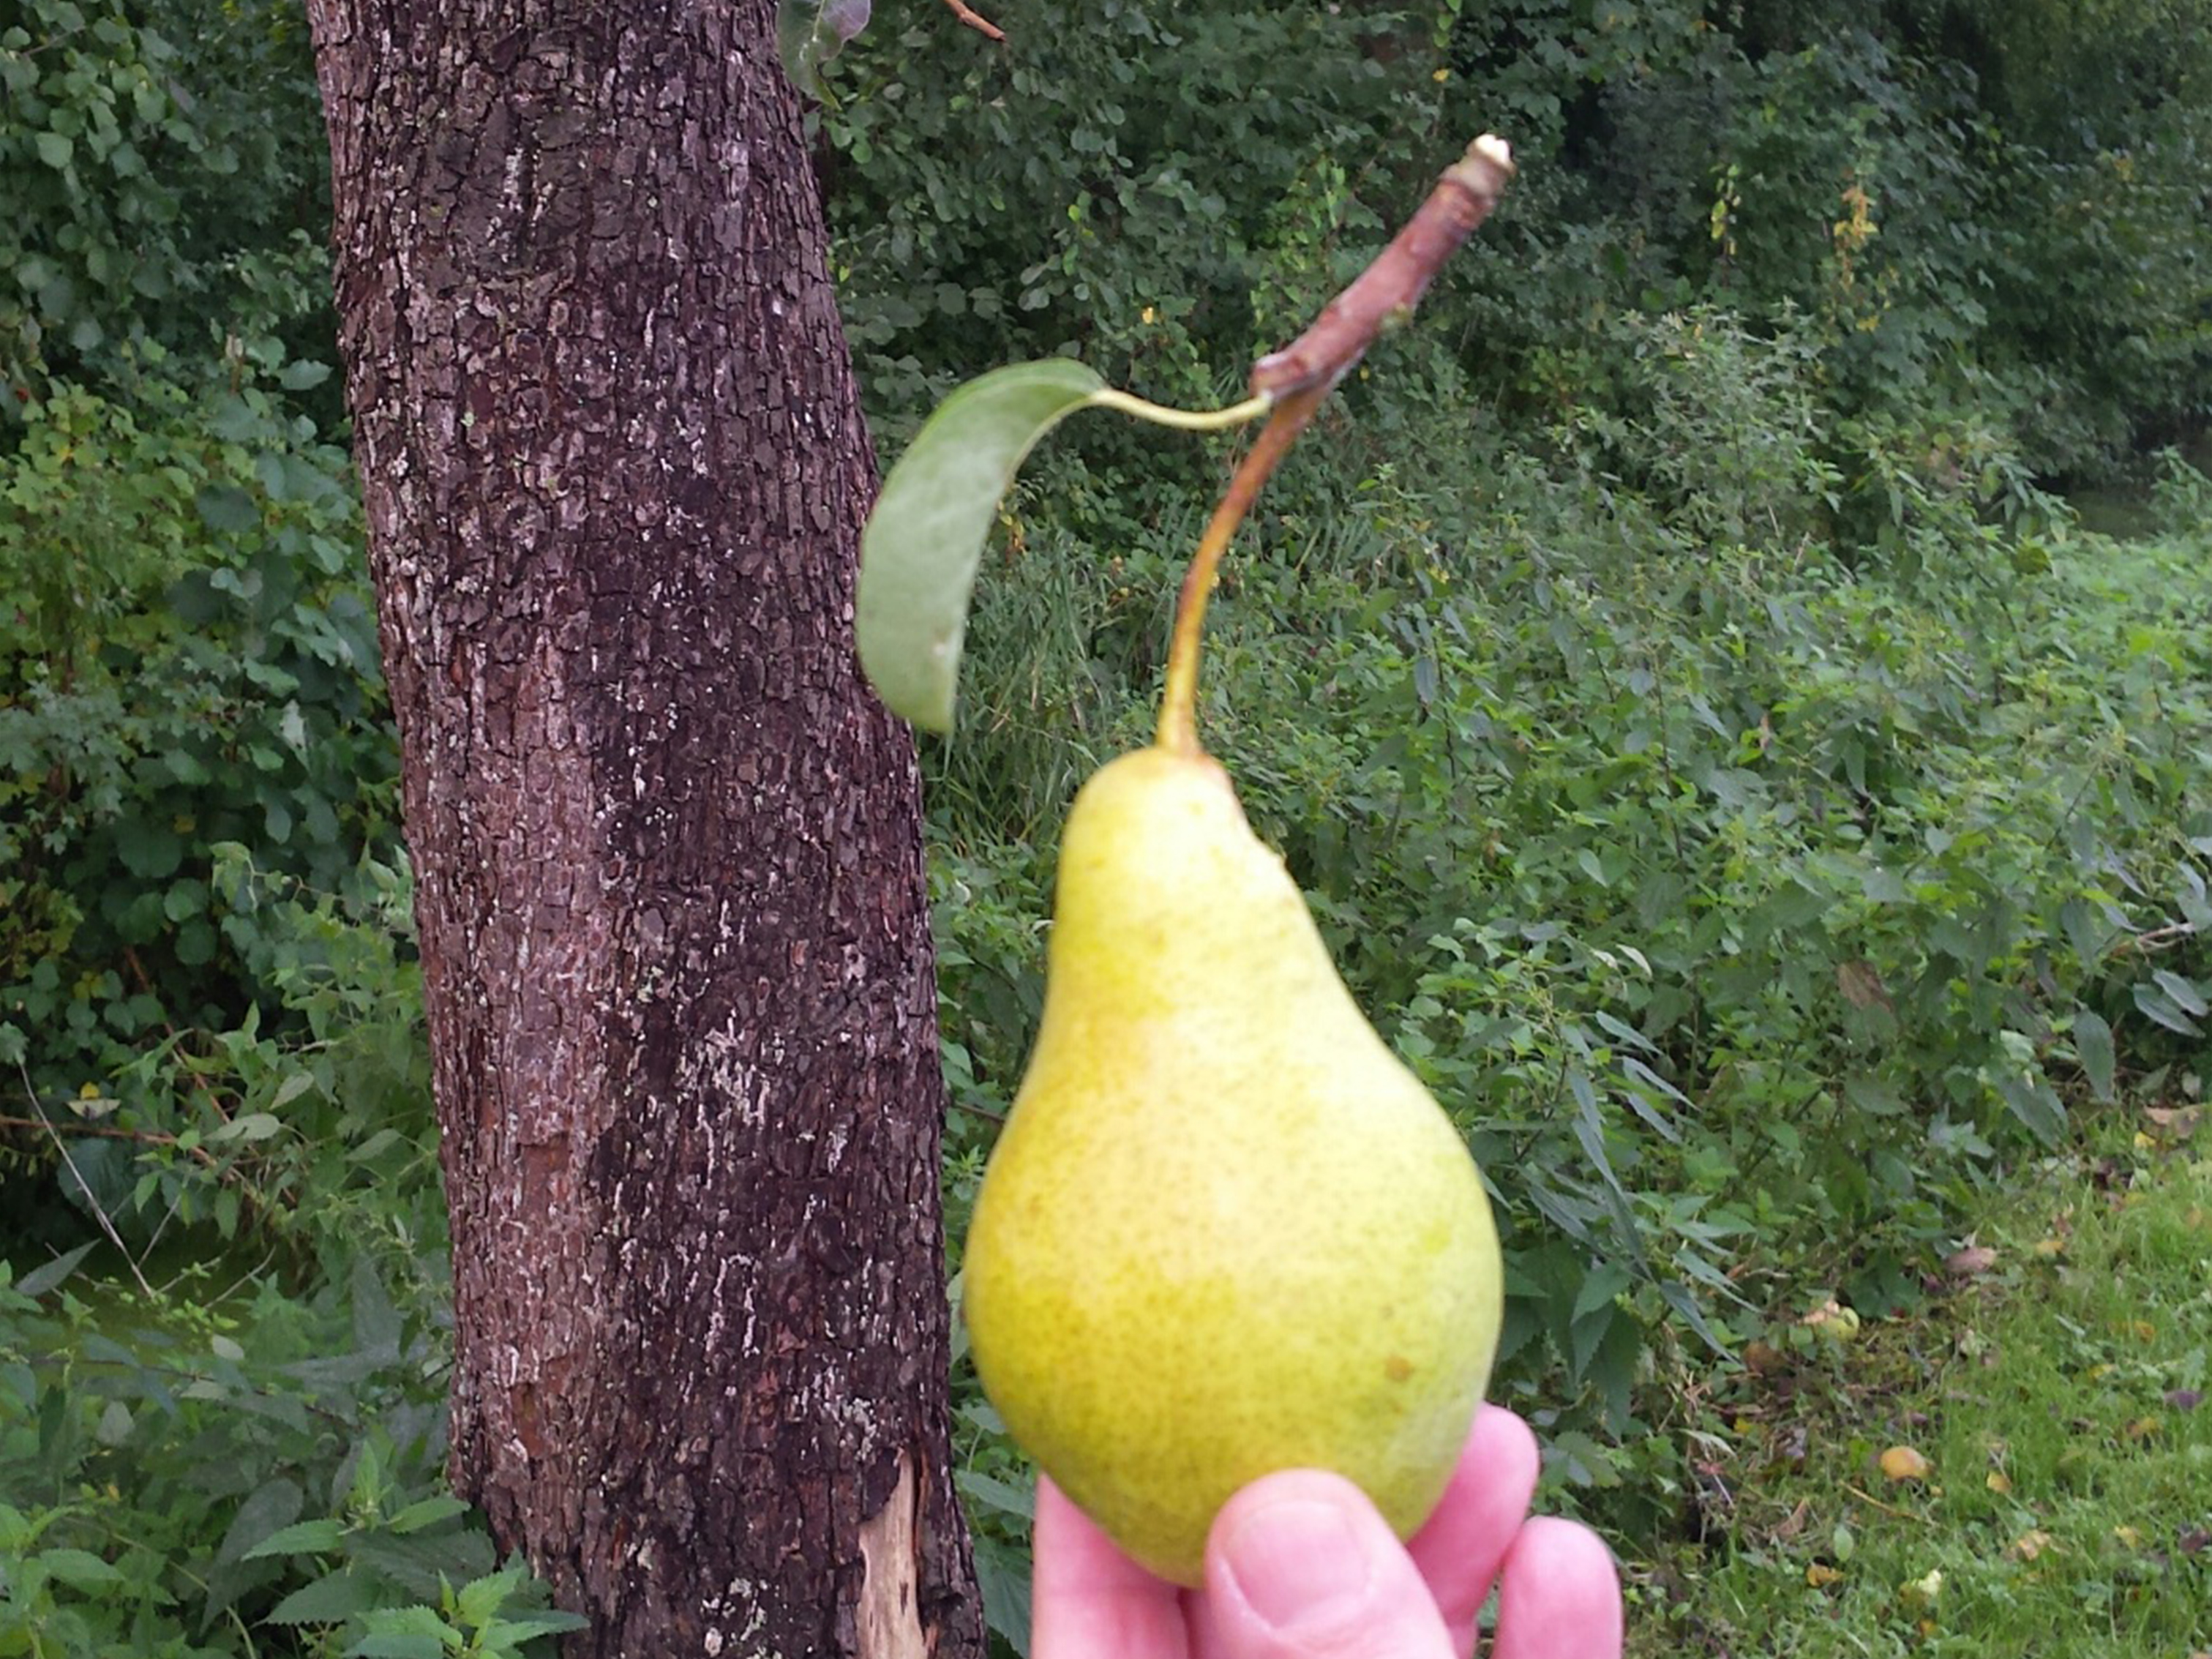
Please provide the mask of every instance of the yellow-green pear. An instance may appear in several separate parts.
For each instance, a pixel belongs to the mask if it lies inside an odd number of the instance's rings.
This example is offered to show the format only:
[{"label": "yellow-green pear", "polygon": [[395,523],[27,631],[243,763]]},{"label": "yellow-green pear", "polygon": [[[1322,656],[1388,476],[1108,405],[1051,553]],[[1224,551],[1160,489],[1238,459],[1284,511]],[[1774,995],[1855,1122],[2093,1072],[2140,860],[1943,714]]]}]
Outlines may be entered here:
[{"label": "yellow-green pear", "polygon": [[1257,1476],[1294,1466],[1334,1469],[1362,1486],[1402,1537],[1425,1520],[1452,1471],[1488,1377],[1502,1315],[1498,1249],[1480,1175],[1448,1117],[1370,1026],[1334,970],[1297,885],[1249,827],[1224,769],[1195,747],[1140,750],[1105,766],[1079,793],[1064,830],[1042,1028],[978,1198],[964,1261],[964,1310],[981,1382],[1010,1431],[1058,1485],[1132,1557],[1164,1578],[1198,1585],[1209,1525],[1225,1499]]}]

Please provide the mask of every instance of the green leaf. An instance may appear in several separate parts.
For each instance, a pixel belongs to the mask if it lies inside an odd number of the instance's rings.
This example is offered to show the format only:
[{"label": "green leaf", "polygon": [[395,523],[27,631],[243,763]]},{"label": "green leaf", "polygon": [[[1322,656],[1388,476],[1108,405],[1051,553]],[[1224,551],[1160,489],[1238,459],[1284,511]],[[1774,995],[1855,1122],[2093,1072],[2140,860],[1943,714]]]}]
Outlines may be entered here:
[{"label": "green leaf", "polygon": [[206,902],[206,890],[204,884],[194,879],[184,879],[173,884],[162,898],[163,914],[173,922],[181,923],[204,910]]},{"label": "green leaf", "polygon": [[234,485],[216,485],[199,491],[195,504],[203,521],[213,531],[241,534],[259,526],[261,514],[252,495]]},{"label": "green leaf", "polygon": [[441,1494],[422,1499],[408,1505],[392,1516],[386,1524],[390,1531],[402,1534],[411,1534],[467,1512],[468,1504],[450,1494]]},{"label": "green leaf", "polygon": [[860,661],[879,696],[893,712],[928,730],[949,731],[970,597],[983,544],[997,508],[1027,453],[1054,424],[1105,389],[1097,373],[1069,359],[1052,359],[1001,368],[962,386],[934,412],[889,475],[864,533],[854,622]]},{"label": "green leaf", "polygon": [[106,1560],[87,1551],[76,1548],[56,1548],[43,1551],[34,1559],[50,1577],[78,1589],[92,1589],[124,1583],[125,1575]]},{"label": "green leaf", "polygon": [[369,1610],[364,1620],[368,1632],[348,1650],[349,1659],[435,1659],[447,1651],[459,1652],[469,1646],[467,1634],[429,1606],[414,1605]]},{"label": "green leaf", "polygon": [[2203,1018],[2212,1013],[2212,1007],[2193,981],[2166,970],[2155,970],[2152,976],[2154,982],[2179,1007],[2190,1015]]},{"label": "green leaf", "polygon": [[280,1528],[246,1552],[240,1559],[250,1560],[277,1555],[319,1553],[333,1549],[343,1534],[344,1528],[336,1519],[324,1518],[297,1522]]},{"label": "green leaf", "polygon": [[378,1608],[369,1611],[363,1620],[372,1636],[383,1637],[403,1635],[425,1636],[435,1640],[445,1640],[461,1634],[437,1609],[420,1604],[399,1607]]},{"label": "green leaf", "polygon": [[1021,1659],[1028,1659],[1031,1624],[1030,1563],[1026,1557],[995,1540],[980,1535],[974,1541],[974,1559],[986,1622],[990,1630],[1002,1638]]},{"label": "green leaf", "polygon": [[1570,1373],[1577,1382],[1589,1381],[1589,1365],[1602,1340],[1620,1314],[1609,1302],[1593,1312],[1578,1316],[1569,1323]]},{"label": "green leaf", "polygon": [[1572,1308],[1570,1322],[1580,1322],[1588,1316],[1601,1310],[1610,1311],[1613,1307],[1616,1298],[1632,1285],[1633,1277],[1625,1269],[1609,1262],[1596,1265],[1585,1278]]},{"label": "green leaf", "polygon": [[269,1622],[281,1624],[333,1624],[341,1622],[372,1607],[379,1598],[377,1582],[373,1576],[356,1572],[349,1568],[335,1571],[285,1596],[266,1617]]},{"label": "green leaf", "polygon": [[776,35],[779,57],[791,82],[803,93],[819,100],[823,95],[818,71],[867,25],[871,9],[870,0],[780,0],[777,11]]},{"label": "green leaf", "polygon": [[2048,1083],[2039,1073],[2002,1076],[1997,1082],[1998,1091],[2014,1117],[2045,1146],[2055,1145],[2064,1135],[2066,1110]]},{"label": "green leaf", "polygon": [[349,1278],[356,1346],[362,1353],[396,1357],[399,1350],[402,1334],[401,1321],[383,1282],[373,1254],[365,1251],[356,1259]]},{"label": "green leaf", "polygon": [[[294,1521],[305,1504],[301,1488],[290,1479],[280,1477],[265,1481],[242,1501],[216,1555],[218,1564],[228,1564],[242,1559],[246,1553]],[[236,1359],[244,1357],[241,1350],[228,1357]]]},{"label": "green leaf", "polygon": [[173,874],[182,861],[183,844],[176,834],[161,825],[136,818],[125,821],[116,831],[116,848],[123,865],[131,874],[148,878],[163,878]]},{"label": "green leaf", "polygon": [[1035,1516],[1035,1492],[972,1469],[956,1472],[956,1483],[960,1491],[984,1508],[1031,1521]]},{"label": "green leaf", "polygon": [[450,1645],[458,1649],[459,1641],[449,1644],[436,1634],[388,1632],[366,1636],[347,1650],[349,1659],[441,1659]]},{"label": "green leaf", "polygon": [[459,1590],[454,1608],[459,1620],[466,1626],[479,1626],[498,1614],[506,1603],[521,1589],[528,1577],[526,1570],[519,1563],[468,1583]]},{"label": "green leaf", "polygon": [[33,143],[40,160],[51,167],[59,171],[69,167],[73,156],[73,143],[67,136],[52,131],[40,131],[34,136]]},{"label": "green leaf", "polygon": [[2140,1012],[2156,1024],[2185,1036],[2196,1037],[2203,1035],[2202,1030],[2183,1009],[2160,989],[2151,985],[2138,983],[2131,988],[2131,996]]},{"label": "green leaf", "polygon": [[576,1614],[556,1611],[528,1613],[520,1618],[496,1618],[483,1624],[477,1638],[482,1647],[489,1652],[510,1652],[538,1636],[565,1633],[589,1627],[589,1621]]},{"label": "green leaf", "polygon": [[2116,1062],[2113,1035],[2108,1023],[2100,1016],[2086,1009],[2077,1009],[2072,1020],[2072,1032],[2076,1055],[2098,1100],[2109,1103],[2113,1097]]},{"label": "green leaf", "polygon": [[62,1284],[94,1248],[94,1243],[86,1243],[26,1273],[15,1287],[18,1293],[33,1298],[40,1296]]}]

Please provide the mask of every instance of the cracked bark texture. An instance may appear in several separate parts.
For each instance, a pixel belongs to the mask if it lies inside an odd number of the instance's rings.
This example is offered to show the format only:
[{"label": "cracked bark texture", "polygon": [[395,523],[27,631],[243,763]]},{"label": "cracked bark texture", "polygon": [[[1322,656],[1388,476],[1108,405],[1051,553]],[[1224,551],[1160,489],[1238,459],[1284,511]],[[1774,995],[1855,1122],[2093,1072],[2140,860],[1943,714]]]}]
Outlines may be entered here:
[{"label": "cracked bark texture", "polygon": [[940,1101],[914,751],[859,678],[848,635],[854,564],[874,470],[825,266],[826,239],[795,97],[774,59],[774,0],[309,0],[333,160],[339,312],[388,677],[402,732],[406,808],[453,1237],[457,1338],[453,1466],[457,1485],[591,1622],[576,1655],[980,1655],[979,1605],[949,1470],[938,1161]]}]

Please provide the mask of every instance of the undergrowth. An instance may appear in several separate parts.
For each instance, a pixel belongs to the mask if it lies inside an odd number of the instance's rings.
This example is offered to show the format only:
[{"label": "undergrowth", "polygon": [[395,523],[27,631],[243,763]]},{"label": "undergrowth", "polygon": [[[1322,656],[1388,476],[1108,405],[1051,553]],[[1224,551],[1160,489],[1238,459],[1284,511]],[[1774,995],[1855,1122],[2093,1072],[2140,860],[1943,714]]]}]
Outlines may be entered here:
[{"label": "undergrowth", "polygon": [[[1626,325],[1623,356],[1651,378],[1640,424],[1567,422],[1515,450],[1468,434],[1448,371],[1379,450],[1354,412],[1336,416],[1271,493],[1234,562],[1211,643],[1204,732],[1305,889],[1360,1000],[1469,1133],[1507,1225],[1510,1314],[1498,1393],[1538,1422],[1555,1492],[1639,1551],[1672,1536],[1712,1454],[1709,1393],[1753,1346],[1802,1340],[1802,1316],[1833,1300],[1869,1322],[1915,1317],[1931,1273],[2002,1186],[2066,1139],[2073,1104],[2200,1088],[2212,817],[2205,480],[2175,461],[2155,501],[2165,538],[2125,544],[2081,532],[1984,433],[1938,432],[1974,468],[1926,467],[1928,434],[1822,437],[1796,415],[1813,360],[1720,313]],[[0,1649],[49,1629],[173,1652],[342,1650],[371,1636],[511,1652],[548,1626],[440,1482],[445,1252],[402,865],[375,857],[319,885],[226,842],[207,850],[204,909],[261,993],[227,1026],[176,1029],[84,1089],[82,1044],[24,1052],[4,1180],[52,1184],[107,1248],[24,1242],[0,1316],[0,1457],[9,1563]],[[1054,836],[1079,778],[1148,734],[1170,588],[1195,518],[1143,483],[1124,490],[1068,451],[1011,502],[975,629],[965,735],[927,757],[951,1124],[945,1178],[954,1244],[1039,1011]],[[994,1626],[1022,1637],[1029,1477],[963,1366],[957,1431]],[[1726,445],[1727,468],[1692,468],[1692,452]]]},{"label": "undergrowth", "polygon": [[1750,1347],[1704,1392],[1682,1540],[1646,1553],[1632,1569],[1634,1654],[2032,1656],[2092,1650],[2119,1659],[2169,1659],[2212,1647],[2212,1408],[2204,1403],[2212,1323],[2212,1173],[2197,1107],[2100,1113],[2078,1140],[2023,1166],[2011,1191],[1987,1200],[1972,1236],[1929,1273],[1926,1296],[1911,1318],[1797,1328],[1795,1345]]}]

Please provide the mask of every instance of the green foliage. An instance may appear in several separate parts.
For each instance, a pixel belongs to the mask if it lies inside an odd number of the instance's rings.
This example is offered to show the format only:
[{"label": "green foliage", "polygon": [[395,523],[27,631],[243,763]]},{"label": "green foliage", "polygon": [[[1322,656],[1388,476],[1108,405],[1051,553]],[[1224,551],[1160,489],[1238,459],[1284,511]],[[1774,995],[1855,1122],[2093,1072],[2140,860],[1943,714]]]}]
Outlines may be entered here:
[{"label": "green foliage", "polygon": [[[2081,533],[1986,427],[1933,416],[1826,437],[1814,417],[1818,349],[1710,310],[1617,324],[1612,355],[1626,418],[1581,410],[1535,454],[1469,443],[1451,431],[1455,396],[1391,449],[1420,459],[1419,482],[1340,417],[1291,467],[1233,560],[1209,647],[1206,741],[1231,764],[1255,823],[1281,844],[1377,1024],[1464,1121],[1510,1220],[1507,1387],[1546,1425],[1561,1475],[1591,1486],[1665,1478],[1646,1464],[1683,1378],[1806,1303],[1838,1293],[1870,1316],[1911,1303],[1927,1264],[2006,1164],[2065,1133],[2069,1103],[2158,1088],[2198,1039],[2210,994],[2212,714],[2199,479],[2174,460],[2160,499],[2191,540],[2124,544]],[[1053,823],[1026,759],[994,788],[977,750],[1016,734],[1019,756],[1056,750],[1055,781],[1142,737],[1157,666],[1152,641],[1115,627],[1110,600],[1128,571],[1175,563],[1187,526],[1113,526],[1125,554],[1085,578],[1028,545],[1011,568],[986,576],[971,637],[974,738],[935,751],[943,1008],[957,1099],[950,1193],[958,1212],[990,1120],[1010,1097],[1036,1012]]]},{"label": "green foliage", "polygon": [[157,1290],[134,1291],[71,1277],[82,1248],[15,1280],[0,1262],[0,1653],[193,1655],[238,1652],[520,1655],[530,1638],[581,1624],[544,1607],[519,1566],[496,1572],[490,1540],[442,1486],[442,1391],[447,1345],[425,1308],[395,1305],[367,1254],[358,1257],[348,1285],[300,1297],[248,1273],[223,1290],[239,1262],[196,1262]]},{"label": "green foliage", "polygon": [[1711,300],[1765,328],[1814,318],[1822,357],[1815,403],[1832,423],[1948,404],[1984,410],[2033,469],[2088,476],[2121,465],[2142,442],[2168,441],[2212,410],[2212,233],[2200,206],[2212,178],[2212,18],[2199,0],[2170,9],[1780,0],[1735,7],[1554,0],[1273,12],[1199,3],[1167,15],[1129,0],[1093,0],[1052,30],[1016,28],[1004,47],[928,22],[866,34],[836,67],[822,119],[848,321],[875,400],[896,429],[977,365],[1073,351],[1116,382],[1188,404],[1220,401],[1256,355],[1284,343],[1374,252],[1457,143],[1493,127],[1513,140],[1524,172],[1492,224],[1429,299],[1424,329],[1455,347],[1469,385],[1539,421],[1613,403],[1612,319]]},{"label": "green foliage", "polygon": [[249,844],[262,864],[334,891],[365,849],[390,844],[395,780],[347,456],[317,434],[335,409],[325,268],[326,170],[303,20],[289,9],[193,0],[146,5],[25,0],[0,33],[0,193],[24,208],[0,228],[0,1058],[25,1063],[40,1093],[104,1095],[133,1058],[195,1026],[231,1026],[251,1004],[279,1006],[246,965],[256,945],[249,921],[219,921],[210,896],[215,846]]},{"label": "green foliage", "polygon": [[[0,1044],[27,1060],[40,1090],[100,1083],[167,1030],[231,1023],[258,993],[247,961],[260,945],[250,916],[221,915],[212,895],[214,848],[229,841],[250,845],[263,865],[335,890],[362,852],[393,834],[396,766],[385,714],[371,611],[360,573],[357,514],[342,452],[319,443],[241,364],[235,386],[202,400],[154,381],[132,408],[64,386],[33,403],[20,448],[0,458],[0,611],[16,619],[0,650]],[[303,369],[272,340],[257,347],[272,378],[305,379]]]},{"label": "green foliage", "polygon": [[[1432,120],[1436,88],[1419,70],[1433,54],[1427,32],[1388,9],[1198,5],[1169,9],[1136,0],[1078,0],[1042,20],[1012,21],[1003,46],[917,13],[901,32],[888,15],[848,48],[830,75],[833,100],[819,118],[835,156],[829,173],[842,304],[856,354],[879,393],[913,413],[923,388],[988,364],[1073,351],[1114,384],[1186,407],[1219,404],[1224,376],[1240,377],[1261,335],[1289,315],[1281,291],[1292,280],[1316,303],[1356,269],[1380,221],[1344,187],[1339,164],[1389,167],[1394,133]],[[1371,181],[1394,201],[1402,193],[1386,175]]]},{"label": "green foliage", "polygon": [[303,18],[290,9],[216,0],[166,0],[152,8],[117,0],[22,0],[0,32],[0,197],[11,205],[0,231],[0,429],[3,435],[52,378],[131,386],[175,374],[248,319],[324,319],[328,268],[320,246],[328,221],[327,168]]},{"label": "green foliage", "polygon": [[250,926],[249,969],[276,1000],[286,1039],[265,1035],[254,1008],[240,1025],[151,1048],[116,1080],[116,1097],[37,1102],[73,1197],[104,1219],[94,1239],[54,1255],[18,1245],[0,1253],[0,1653],[472,1655],[514,1659],[580,1620],[545,1610],[544,1590],[513,1563],[499,1571],[490,1538],[444,1485],[444,1401],[450,1361],[450,1288],[407,885],[400,871],[364,862],[339,898],[253,869],[241,847],[218,848],[210,904],[224,922]]},{"label": "green foliage", "polygon": [[396,850],[396,769],[347,456],[319,435],[337,413],[327,295],[325,161],[302,20],[294,9],[204,0],[102,5],[26,0],[0,31],[0,1060],[9,1078],[0,1146],[0,1653],[520,1654],[569,1626],[446,1490],[441,1462],[450,1294],[406,875]]},{"label": "green foliage", "polygon": [[[848,321],[888,455],[951,380],[1073,349],[1116,382],[1187,406],[1218,404],[1372,254],[1453,149],[1486,127],[1513,140],[1523,173],[1495,219],[1338,399],[1231,557],[1208,656],[1206,732],[1307,890],[1364,1003],[1468,1124],[1513,1229],[1510,1396],[1544,1427],[1553,1478],[1633,1535],[1663,1524],[1716,1346],[1809,1346],[1796,1315],[1836,1293],[1870,1316],[1909,1304],[1985,1194],[2090,1103],[2187,1089],[2212,1013],[2212,675],[2203,623],[2212,487],[2175,453],[2153,465],[2139,544],[2087,535],[2044,489],[2183,443],[2212,410],[2210,28],[2201,0],[1759,0],[1740,6],[1564,0],[1308,9],[1085,0],[996,47],[927,9],[877,22],[823,70],[818,140]],[[331,375],[321,128],[298,13],[234,0],[21,0],[0,22],[0,1061],[28,1085],[0,1119],[0,1652],[512,1652],[554,1626],[441,1484],[446,1253],[388,727]],[[999,513],[969,640],[962,733],[927,751],[950,1121],[944,1178],[953,1248],[1037,1016],[1054,829],[1080,778],[1146,735],[1175,584],[1218,479],[1218,446],[1096,422],[1056,438]],[[963,1369],[956,1431],[993,1627],[1025,1635],[1027,1474]]]}]

